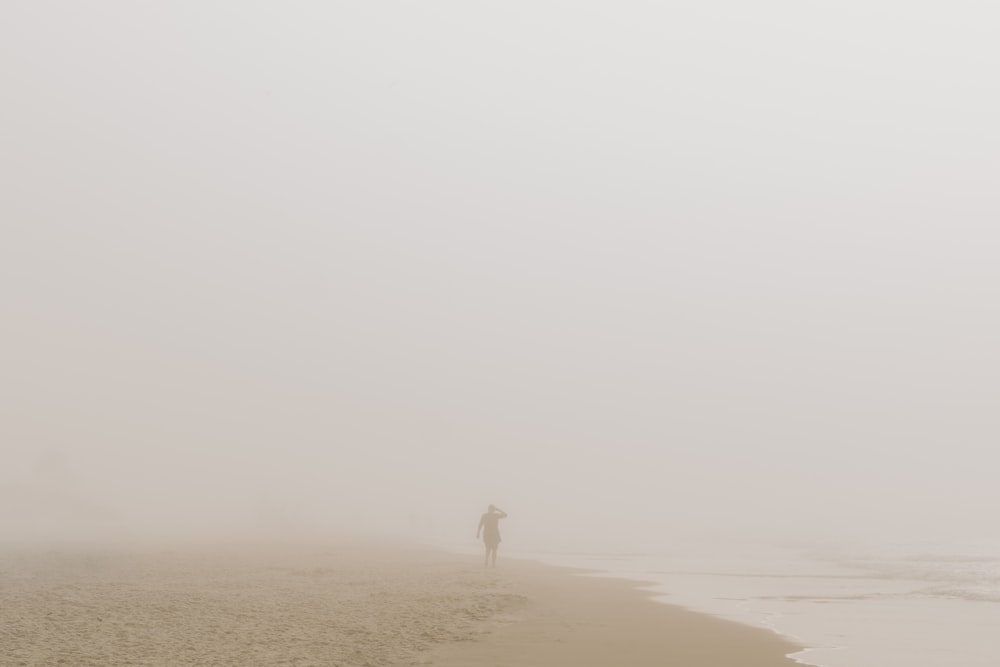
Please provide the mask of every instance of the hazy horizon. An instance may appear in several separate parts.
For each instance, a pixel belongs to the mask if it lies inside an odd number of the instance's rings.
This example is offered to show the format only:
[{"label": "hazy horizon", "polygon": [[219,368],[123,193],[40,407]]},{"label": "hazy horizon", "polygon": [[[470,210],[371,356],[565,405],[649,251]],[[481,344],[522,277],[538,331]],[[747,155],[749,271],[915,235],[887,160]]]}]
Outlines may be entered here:
[{"label": "hazy horizon", "polygon": [[872,2],[462,3],[8,2],[0,12],[0,73],[4,81],[0,267],[4,303],[0,491],[0,539],[379,533],[444,541],[472,538],[479,514],[492,502],[506,509],[505,548],[653,549],[690,535],[846,540],[878,536],[995,537],[997,413],[1000,265],[997,259],[1000,47],[992,33],[1000,10],[987,4]]}]

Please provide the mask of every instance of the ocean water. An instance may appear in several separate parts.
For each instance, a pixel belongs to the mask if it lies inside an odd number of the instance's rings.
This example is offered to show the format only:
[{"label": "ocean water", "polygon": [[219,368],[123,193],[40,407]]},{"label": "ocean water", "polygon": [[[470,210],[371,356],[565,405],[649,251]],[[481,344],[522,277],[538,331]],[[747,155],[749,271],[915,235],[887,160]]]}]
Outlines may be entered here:
[{"label": "ocean water", "polygon": [[916,542],[858,546],[852,548],[747,546],[735,547],[698,546],[653,554],[517,554],[555,565],[576,567],[596,571],[592,576],[611,576],[644,582],[657,600],[771,630],[808,648],[790,656],[801,664],[829,667],[996,667],[1000,660],[1000,541],[967,543]]}]

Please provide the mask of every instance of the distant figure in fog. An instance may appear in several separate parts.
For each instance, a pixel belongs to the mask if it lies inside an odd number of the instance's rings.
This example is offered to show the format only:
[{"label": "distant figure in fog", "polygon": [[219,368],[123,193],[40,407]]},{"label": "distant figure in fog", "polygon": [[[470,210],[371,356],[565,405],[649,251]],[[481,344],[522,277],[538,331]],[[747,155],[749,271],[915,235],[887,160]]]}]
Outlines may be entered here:
[{"label": "distant figure in fog", "polygon": [[499,520],[507,517],[507,514],[503,511],[491,504],[488,508],[488,512],[482,515],[479,524],[476,536],[477,540],[482,532],[485,548],[485,557],[484,566],[491,565],[495,567],[498,546],[501,541],[499,529]]}]

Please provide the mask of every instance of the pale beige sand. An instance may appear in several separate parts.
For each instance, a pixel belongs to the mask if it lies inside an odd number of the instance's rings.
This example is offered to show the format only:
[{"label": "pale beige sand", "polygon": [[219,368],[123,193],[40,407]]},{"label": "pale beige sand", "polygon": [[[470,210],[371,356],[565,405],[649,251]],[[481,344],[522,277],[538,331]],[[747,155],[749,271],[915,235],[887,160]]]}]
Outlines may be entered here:
[{"label": "pale beige sand", "polygon": [[479,558],[397,548],[344,546],[262,547],[128,551],[61,550],[0,552],[0,666],[232,665],[357,666],[427,665],[460,666],[652,665],[786,667],[792,662],[780,657],[794,648],[767,633],[654,603],[626,582],[575,576],[558,569],[507,560],[496,570],[483,570]]},{"label": "pale beige sand", "polygon": [[433,552],[356,546],[302,547],[255,547],[116,552],[87,550],[0,552],[0,666],[232,665],[377,666],[419,663],[421,652],[436,643],[469,639],[483,631],[485,619],[496,618],[522,601],[496,577],[484,574],[478,560]]},{"label": "pale beige sand", "polygon": [[494,622],[490,632],[479,641],[446,645],[432,649],[431,657],[436,667],[480,666],[485,667],[599,667],[790,667],[797,663],[786,655],[801,649],[766,630],[750,627],[656,602],[630,582],[602,577],[572,575],[568,570],[550,568],[532,563],[507,560],[502,566],[502,579],[511,589],[526,596],[513,621]]}]

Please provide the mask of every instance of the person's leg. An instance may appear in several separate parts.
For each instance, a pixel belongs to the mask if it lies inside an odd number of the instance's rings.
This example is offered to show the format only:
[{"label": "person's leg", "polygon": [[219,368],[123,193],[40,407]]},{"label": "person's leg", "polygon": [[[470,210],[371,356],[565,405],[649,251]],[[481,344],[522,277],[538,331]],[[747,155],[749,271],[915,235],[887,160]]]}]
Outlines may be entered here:
[{"label": "person's leg", "polygon": [[496,568],[497,547],[494,546],[491,551],[491,553],[492,567]]},{"label": "person's leg", "polygon": [[487,567],[489,564],[490,555],[491,551],[491,547],[487,544],[485,546],[484,567]]}]

